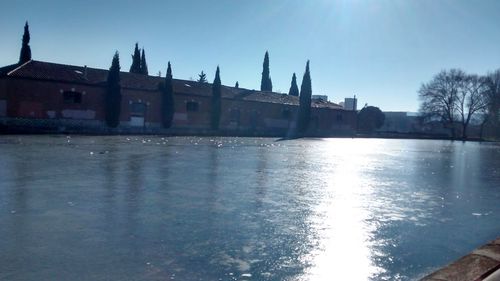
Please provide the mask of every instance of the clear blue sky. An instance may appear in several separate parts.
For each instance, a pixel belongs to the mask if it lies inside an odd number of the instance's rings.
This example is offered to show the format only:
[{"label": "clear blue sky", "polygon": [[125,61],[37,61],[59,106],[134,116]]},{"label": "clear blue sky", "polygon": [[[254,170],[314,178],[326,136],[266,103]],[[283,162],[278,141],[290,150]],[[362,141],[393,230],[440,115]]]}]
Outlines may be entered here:
[{"label": "clear blue sky", "polygon": [[421,83],[430,80],[435,73],[445,68],[459,67],[466,71],[481,74],[500,68],[500,0],[286,0],[220,0],[144,1],[52,1],[3,1],[0,13],[0,65],[14,64],[18,60],[24,21],[30,21],[32,59],[109,69],[114,50],[119,50],[122,69],[128,71],[135,42],[145,48],[150,74],[165,73],[167,62],[172,61],[174,77],[183,79],[196,78],[202,69],[208,74],[208,80],[213,80],[216,66],[220,64],[222,83],[232,86],[238,80],[241,87],[259,90],[263,57],[266,50],[270,52],[270,70],[275,91],[288,92],[292,73],[296,72],[299,78],[299,88],[307,59],[311,59],[311,71],[314,94],[327,94],[332,101],[337,102],[356,94],[361,105],[366,103],[377,106],[386,111],[416,111],[418,107],[417,91]]}]

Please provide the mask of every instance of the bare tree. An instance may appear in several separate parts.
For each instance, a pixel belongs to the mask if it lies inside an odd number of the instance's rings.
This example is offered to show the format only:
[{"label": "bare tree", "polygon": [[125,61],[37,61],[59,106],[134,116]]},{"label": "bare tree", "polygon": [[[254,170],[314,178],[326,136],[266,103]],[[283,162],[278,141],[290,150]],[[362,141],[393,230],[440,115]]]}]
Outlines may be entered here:
[{"label": "bare tree", "polygon": [[419,97],[421,101],[421,105],[420,110],[426,120],[438,120],[443,122],[444,126],[450,129],[452,137],[455,138],[455,122],[457,121],[456,110],[457,100],[459,91],[462,89],[466,75],[462,70],[456,69],[452,69],[448,71],[444,70],[434,76],[430,82],[422,85],[419,91]]},{"label": "bare tree", "polygon": [[[426,119],[439,120],[447,127],[451,130],[452,137],[456,138],[456,123],[460,124],[462,131],[462,138],[466,140],[469,125],[473,119],[479,119],[486,115],[489,105],[491,104],[489,96],[493,88],[498,87],[494,82],[492,78],[483,77],[476,75],[469,75],[458,69],[452,69],[448,71],[444,70],[439,73],[428,83],[422,85],[419,91],[419,97],[421,101],[421,111]],[[487,122],[483,119],[482,123]],[[500,76],[498,81],[500,84]]]},{"label": "bare tree", "polygon": [[486,110],[488,106],[487,89],[487,81],[486,77],[481,77],[477,75],[466,75],[461,86],[457,95],[456,101],[457,105],[456,107],[460,120],[462,127],[462,139],[467,139],[467,129],[473,116]]}]

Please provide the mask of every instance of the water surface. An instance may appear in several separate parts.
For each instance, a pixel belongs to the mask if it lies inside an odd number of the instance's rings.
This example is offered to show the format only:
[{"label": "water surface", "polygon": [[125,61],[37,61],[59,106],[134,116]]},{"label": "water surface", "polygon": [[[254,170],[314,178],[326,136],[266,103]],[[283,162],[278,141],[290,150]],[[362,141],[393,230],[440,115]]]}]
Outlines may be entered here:
[{"label": "water surface", "polygon": [[500,146],[496,144],[417,140],[348,139],[309,139],[288,141],[254,138],[221,138],[125,136],[106,137],[82,136],[0,136],[0,280],[414,280],[448,263],[500,234]]}]

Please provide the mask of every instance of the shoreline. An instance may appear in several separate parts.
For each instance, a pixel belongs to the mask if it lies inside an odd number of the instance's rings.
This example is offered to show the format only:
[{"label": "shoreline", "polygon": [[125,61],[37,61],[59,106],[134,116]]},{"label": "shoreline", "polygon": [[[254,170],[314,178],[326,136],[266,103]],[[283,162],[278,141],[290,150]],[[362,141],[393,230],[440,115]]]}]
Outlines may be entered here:
[{"label": "shoreline", "polygon": [[364,139],[379,139],[424,140],[441,140],[463,142],[475,142],[500,143],[500,140],[488,139],[470,138],[463,140],[464,139],[445,137],[435,137],[427,135],[394,135],[376,134],[372,135],[362,134],[338,134],[332,135],[316,134],[312,134],[301,137],[288,137],[272,132],[245,132],[225,131],[199,130],[170,130],[167,132],[134,130],[130,131],[109,130],[108,132],[88,131],[54,131],[14,129],[15,130],[0,130],[0,136],[7,135],[64,135],[87,136],[126,136],[135,135],[154,136],[177,137],[240,137],[244,138],[248,137],[263,138],[277,138],[280,140],[290,140],[304,138],[341,138]]},{"label": "shoreline", "polygon": [[[482,281],[480,280],[489,281],[499,280],[492,277],[493,274],[499,274],[500,270],[500,236],[495,240],[491,241],[486,244],[479,247],[468,254],[422,278],[421,281]],[[491,275],[492,278],[488,279]]]}]

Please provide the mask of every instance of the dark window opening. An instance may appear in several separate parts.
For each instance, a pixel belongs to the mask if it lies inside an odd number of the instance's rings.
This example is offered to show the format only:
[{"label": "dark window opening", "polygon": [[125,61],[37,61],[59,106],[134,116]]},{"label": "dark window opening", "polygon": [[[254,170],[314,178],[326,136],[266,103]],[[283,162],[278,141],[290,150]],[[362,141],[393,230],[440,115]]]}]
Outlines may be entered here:
[{"label": "dark window opening", "polygon": [[198,102],[190,101],[186,103],[186,111],[191,112],[197,112],[199,110],[199,106]]},{"label": "dark window opening", "polygon": [[82,102],[82,93],[78,92],[67,91],[63,92],[63,100],[65,104],[81,104]]},{"label": "dark window opening", "polygon": [[145,115],[146,109],[147,107],[145,103],[137,102],[130,104],[130,115],[133,116],[141,117]]}]

